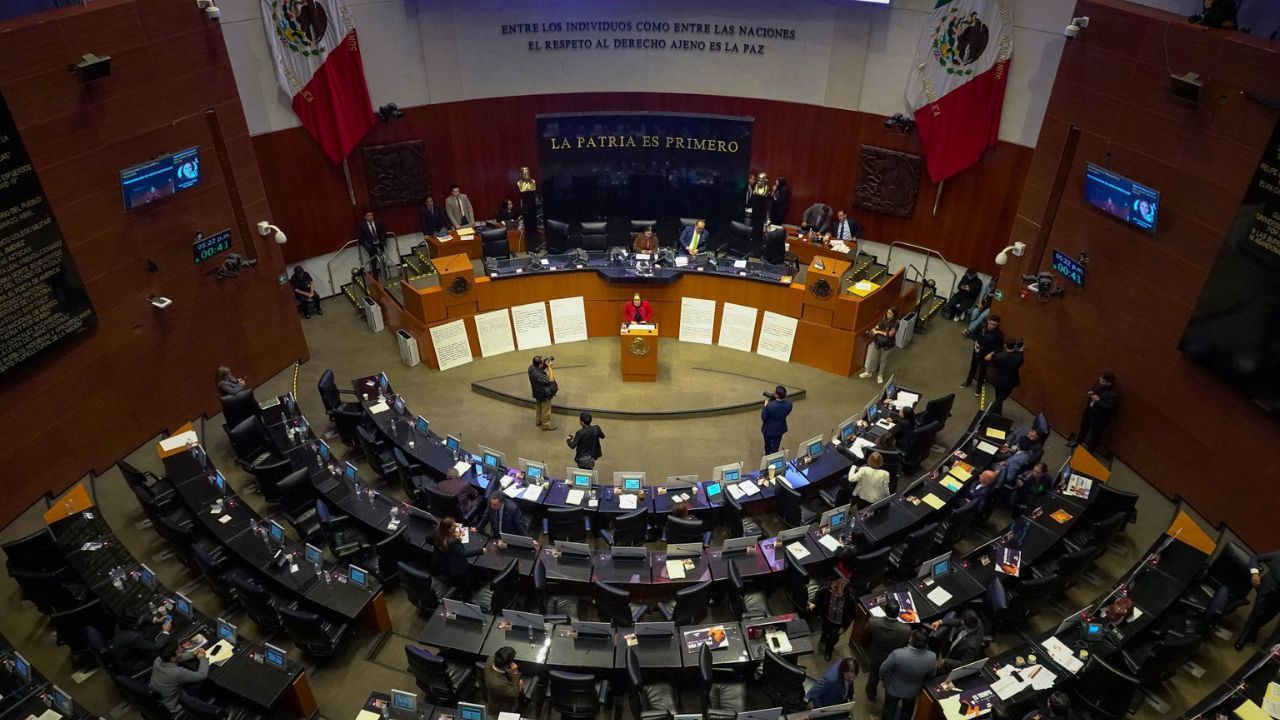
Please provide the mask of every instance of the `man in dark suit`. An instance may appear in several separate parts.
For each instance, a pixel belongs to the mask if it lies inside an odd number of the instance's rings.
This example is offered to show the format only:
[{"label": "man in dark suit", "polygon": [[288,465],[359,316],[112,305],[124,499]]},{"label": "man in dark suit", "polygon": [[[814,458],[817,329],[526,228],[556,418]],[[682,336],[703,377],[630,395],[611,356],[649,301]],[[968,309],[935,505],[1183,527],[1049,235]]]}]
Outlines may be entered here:
[{"label": "man in dark suit", "polygon": [[869,676],[866,687],[867,700],[874,703],[877,698],[877,691],[880,681],[880,669],[882,664],[893,651],[906,646],[910,638],[912,626],[897,619],[901,611],[900,605],[897,600],[891,598],[884,604],[885,617],[871,616],[868,622],[867,644],[864,648],[869,662]]},{"label": "man in dark suit", "polygon": [[449,222],[443,211],[435,205],[432,197],[427,195],[420,209],[421,228],[424,236],[436,236],[440,231],[449,229]]},{"label": "man in dark suit", "polygon": [[1235,649],[1242,650],[1245,645],[1254,641],[1262,628],[1270,622],[1280,611],[1280,550],[1253,557],[1250,565],[1251,583],[1256,590],[1253,607],[1235,643]]},{"label": "man in dark suit", "polygon": [[832,209],[828,205],[821,203],[817,203],[807,208],[802,217],[802,229],[807,230],[811,230],[821,235],[828,233],[832,227]]},{"label": "man in dark suit", "polygon": [[496,538],[503,534],[528,536],[528,524],[516,503],[498,492],[488,497],[488,506],[484,512],[477,526],[479,530]]},{"label": "man in dark suit", "polygon": [[1006,339],[1002,350],[988,355],[985,359],[988,369],[989,380],[994,390],[995,398],[990,410],[996,414],[1003,414],[1003,403],[1020,383],[1019,370],[1024,361],[1022,341],[1014,338]]},{"label": "man in dark suit", "polygon": [[580,469],[594,469],[595,462],[602,456],[602,449],[600,441],[604,439],[605,435],[600,427],[592,423],[593,419],[590,412],[582,411],[580,415],[580,428],[573,436],[566,436],[566,445],[575,451],[575,462]]},{"label": "man in dark suit", "polygon": [[702,252],[706,252],[709,248],[709,238],[706,231],[706,220],[698,220],[695,224],[684,228],[679,239],[679,245],[683,253],[693,255]]},{"label": "man in dark suit", "polygon": [[856,221],[849,217],[846,211],[842,209],[837,212],[836,220],[831,229],[832,236],[835,239],[847,242],[856,240],[862,235],[862,228]]},{"label": "man in dark suit", "polygon": [[989,315],[984,325],[977,329],[973,335],[974,344],[969,370],[965,380],[960,387],[965,388],[969,387],[976,379],[978,384],[974,389],[974,395],[981,395],[982,386],[986,379],[987,356],[1002,349],[1004,341],[1004,336],[1000,326],[1000,318],[995,315]]},{"label": "man in dark suit", "polygon": [[778,451],[782,437],[788,430],[786,419],[792,410],[792,402],[785,399],[787,392],[784,386],[778,385],[771,396],[765,398],[761,416],[762,426],[761,430],[764,441],[764,454],[770,454]]},{"label": "man in dark suit", "polygon": [[940,668],[941,672],[948,672],[984,657],[983,646],[984,628],[980,617],[977,612],[967,608],[959,617],[953,615],[933,623],[934,636],[939,641]]},{"label": "man in dark suit", "polygon": [[1118,404],[1118,393],[1115,383],[1115,374],[1109,371],[1101,374],[1096,382],[1087,393],[1088,402],[1083,412],[1079,429],[1074,439],[1068,443],[1068,448],[1082,444],[1091,450],[1095,450],[1114,414]]},{"label": "man in dark suit", "polygon": [[374,214],[371,210],[365,212],[363,218],[356,226],[356,237],[366,257],[370,259],[370,268],[376,277],[381,277],[381,257],[385,244],[384,240],[387,233],[383,224],[375,219]]}]

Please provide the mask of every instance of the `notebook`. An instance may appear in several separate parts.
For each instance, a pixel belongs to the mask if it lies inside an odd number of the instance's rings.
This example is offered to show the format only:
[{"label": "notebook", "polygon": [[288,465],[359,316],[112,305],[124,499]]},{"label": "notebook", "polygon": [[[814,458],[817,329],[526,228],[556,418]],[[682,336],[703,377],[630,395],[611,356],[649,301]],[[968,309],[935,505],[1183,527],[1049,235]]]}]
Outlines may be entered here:
[{"label": "notebook", "polygon": [[684,562],[682,559],[666,560],[666,569],[668,577],[673,580],[686,578]]},{"label": "notebook", "polygon": [[795,542],[786,546],[786,550],[797,560],[802,560],[810,555],[803,542]]},{"label": "notebook", "polygon": [[630,510],[636,509],[638,505],[638,499],[637,495],[629,493],[623,493],[618,498],[619,506],[621,509]]},{"label": "notebook", "polygon": [[568,491],[565,502],[570,505],[580,505],[586,493],[583,490],[575,488]]}]

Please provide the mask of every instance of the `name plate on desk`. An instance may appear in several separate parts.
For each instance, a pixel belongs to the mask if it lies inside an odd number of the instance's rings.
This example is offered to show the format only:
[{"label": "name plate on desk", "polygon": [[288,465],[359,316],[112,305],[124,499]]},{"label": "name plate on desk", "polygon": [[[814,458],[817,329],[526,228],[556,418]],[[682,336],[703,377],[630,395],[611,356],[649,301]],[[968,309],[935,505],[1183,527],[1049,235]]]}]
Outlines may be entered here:
[{"label": "name plate on desk", "polygon": [[635,331],[653,331],[656,329],[656,325],[651,323],[631,323],[624,326],[624,331],[628,332]]}]

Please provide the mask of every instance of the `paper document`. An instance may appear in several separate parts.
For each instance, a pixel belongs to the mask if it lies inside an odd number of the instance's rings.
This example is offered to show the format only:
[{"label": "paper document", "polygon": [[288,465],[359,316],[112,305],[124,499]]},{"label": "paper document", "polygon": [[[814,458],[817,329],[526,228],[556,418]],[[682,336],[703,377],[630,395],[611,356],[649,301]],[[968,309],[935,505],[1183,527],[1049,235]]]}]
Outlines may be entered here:
[{"label": "paper document", "polygon": [[637,508],[638,499],[637,495],[629,493],[624,493],[619,496],[618,500],[620,509],[632,510]]},{"label": "paper document", "polygon": [[1246,700],[1237,707],[1234,711],[1234,715],[1243,720],[1269,720],[1269,716],[1255,703],[1251,700]]},{"label": "paper document", "polygon": [[361,709],[357,715],[356,720],[381,720],[381,715],[377,713]]},{"label": "paper document", "polygon": [[1043,643],[1043,646],[1053,660],[1059,665],[1073,674],[1078,673],[1084,664],[1073,652],[1070,648],[1055,637],[1051,637]]},{"label": "paper document", "polygon": [[667,574],[670,579],[684,579],[686,576],[684,563],[683,559],[677,559],[673,560],[669,559],[665,563]]},{"label": "paper document", "polygon": [[198,437],[194,431],[188,431],[164,439],[160,441],[159,446],[162,451],[168,453],[190,445],[198,444]]},{"label": "paper document", "polygon": [[971,467],[963,463],[955,463],[949,471],[949,474],[955,477],[963,482],[969,480],[972,476]]},{"label": "paper document", "polygon": [[1002,700],[1006,700],[1015,695],[1027,685],[1015,675],[1009,675],[991,684],[991,690],[995,692],[998,698]]},{"label": "paper document", "polygon": [[379,400],[378,402],[369,406],[368,411],[372,416],[389,410],[390,408],[388,404],[383,400]]},{"label": "paper document", "polygon": [[1006,438],[1006,431],[994,428],[986,428],[985,433],[987,437],[998,440],[1002,440]]},{"label": "paper document", "polygon": [[934,509],[940,509],[944,507],[944,502],[932,493],[928,493],[920,500]]},{"label": "paper document", "polygon": [[475,231],[474,227],[464,227],[456,230],[457,233],[460,239],[467,239],[475,235]]},{"label": "paper document", "polygon": [[987,454],[994,454],[999,450],[998,446],[992,444],[982,440],[979,440],[975,448],[980,452]]},{"label": "paper document", "polygon": [[865,457],[864,453],[866,449],[875,447],[875,443],[864,438],[859,437],[854,440],[851,450],[855,456],[861,459]]},{"label": "paper document", "polygon": [[460,477],[473,467],[471,462],[459,460],[453,467]]},{"label": "paper document", "polygon": [[585,495],[583,490],[575,488],[570,490],[567,494],[565,502],[570,505],[580,505]]},{"label": "paper document", "polygon": [[952,492],[959,492],[963,487],[963,483],[955,478],[950,476],[945,476],[939,483]]},{"label": "paper document", "polygon": [[499,712],[498,716],[498,720],[520,720],[521,718],[520,713],[510,712]]},{"label": "paper document", "polygon": [[946,720],[961,719],[967,717],[961,706],[960,696],[958,694],[949,697],[940,699],[939,705]]},{"label": "paper document", "polygon": [[511,498],[516,498],[520,496],[524,489],[523,487],[513,483],[508,485],[502,490],[503,494]]},{"label": "paper document", "polygon": [[543,486],[534,484],[526,487],[520,496],[524,499],[535,502],[540,499],[543,491]]},{"label": "paper document", "polygon": [[211,665],[219,665],[223,663],[234,656],[235,652],[233,647],[227,642],[223,640],[214,644],[207,652],[207,658]]},{"label": "paper document", "polygon": [[735,269],[745,269],[747,266],[747,260],[736,260],[733,265]]},{"label": "paper document", "polygon": [[1280,685],[1275,682],[1269,682],[1263,701],[1263,710],[1273,718],[1280,719]]},{"label": "paper document", "polygon": [[794,542],[786,546],[786,550],[797,560],[801,560],[809,556],[810,554],[802,541]]},{"label": "paper document", "polygon": [[740,488],[738,484],[732,484],[727,486],[728,491],[735,500],[740,500],[745,494],[742,488]]},{"label": "paper document", "polygon": [[842,545],[834,536],[827,534],[829,535],[823,535],[818,541],[820,545],[829,551],[834,552],[839,549]]},{"label": "paper document", "polygon": [[759,488],[752,480],[743,480],[737,485],[743,492],[743,497],[750,497],[760,492]]},{"label": "paper document", "polygon": [[870,614],[874,617],[878,617],[882,618],[887,616],[885,611],[882,606],[876,606],[870,608]]},{"label": "paper document", "polygon": [[1056,674],[1051,671],[1046,667],[1042,666],[1037,666],[1037,670],[1027,673],[1028,678],[1031,682],[1033,689],[1040,691],[1052,688],[1057,678]]},{"label": "paper document", "polygon": [[944,604],[952,598],[952,594],[947,591],[941,586],[937,586],[930,592],[926,596],[927,599],[936,606],[940,606]]},{"label": "paper document", "polygon": [[61,720],[63,716],[56,710],[52,708],[47,709],[38,716],[28,715],[28,717],[33,717],[37,720]]}]

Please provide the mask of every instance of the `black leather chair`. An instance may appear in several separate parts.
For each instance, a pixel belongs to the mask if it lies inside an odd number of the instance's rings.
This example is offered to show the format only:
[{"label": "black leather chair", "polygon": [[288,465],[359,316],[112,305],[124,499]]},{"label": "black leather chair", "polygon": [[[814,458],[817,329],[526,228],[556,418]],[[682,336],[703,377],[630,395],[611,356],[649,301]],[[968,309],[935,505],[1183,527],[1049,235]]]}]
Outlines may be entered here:
[{"label": "black leather chair", "polygon": [[1125,720],[1137,704],[1140,685],[1139,680],[1095,655],[1091,656],[1078,677],[1077,683],[1072,687],[1073,705],[1085,708],[1095,720]]},{"label": "black leather chair", "polygon": [[65,556],[57,546],[52,532],[46,527],[24,537],[1,545],[6,557],[6,566],[9,571],[46,572],[55,572],[67,567]]},{"label": "black leather chair", "polygon": [[940,522],[939,528],[935,540],[935,547],[943,550],[953,548],[968,532],[977,518],[981,509],[980,503],[976,500],[969,500]]},{"label": "black leather chair", "polygon": [[592,720],[608,705],[609,683],[607,679],[596,679],[593,675],[576,673],[559,670],[551,670],[548,675],[548,694],[551,708],[563,718],[571,720]]},{"label": "black leather chair", "polygon": [[1229,541],[1223,544],[1201,578],[1186,591],[1180,600],[1183,605],[1202,616],[1208,613],[1216,595],[1225,588],[1225,601],[1216,610],[1215,621],[1234,612],[1247,603],[1247,597],[1252,588],[1249,569],[1252,561],[1251,553],[1237,543]]},{"label": "black leather chair", "polygon": [[804,505],[802,497],[799,492],[780,481],[776,481],[773,485],[774,489],[774,497],[777,515],[787,527],[792,528],[813,523],[818,515]]},{"label": "black leather chair", "polygon": [[460,701],[465,701],[473,695],[474,678],[475,674],[474,667],[468,664],[448,662],[443,658],[415,645],[406,645],[405,650],[409,671],[414,677],[419,688],[423,690],[430,702],[440,705],[455,705]]},{"label": "black leather chair", "polygon": [[550,621],[554,618],[561,618],[570,620],[577,619],[577,614],[579,603],[576,595],[560,594],[552,592],[547,579],[545,566],[540,559],[534,563],[532,575],[534,590],[534,603],[535,611],[539,612]]},{"label": "black leather chair", "polygon": [[400,582],[399,569],[400,563],[421,555],[421,551],[409,544],[408,539],[409,523],[402,521],[395,530],[375,541],[371,552],[362,558],[356,559],[354,563],[372,571],[384,587],[393,587]]},{"label": "black leather chair", "polygon": [[246,577],[234,576],[228,579],[235,592],[240,604],[249,616],[263,633],[269,633],[283,629],[284,625],[280,617],[278,604],[275,598],[270,592],[254,581]]},{"label": "black leather chair", "polygon": [[293,470],[292,462],[287,458],[271,455],[265,460],[245,469],[253,475],[257,489],[269,505],[278,505],[280,501],[279,482],[289,475]]},{"label": "black leather chair", "polygon": [[260,416],[260,408],[252,389],[246,389],[232,395],[225,395],[220,398],[224,423],[229,426],[234,427],[247,418]]},{"label": "black leather chair", "polygon": [[231,703],[220,705],[204,700],[182,692],[179,696],[179,704],[182,710],[184,720],[260,720],[263,716],[252,710],[242,705]]},{"label": "black leather chair", "polygon": [[315,505],[316,494],[315,487],[311,482],[308,470],[300,469],[287,476],[277,484],[280,498],[280,513],[300,537],[309,542],[321,533],[321,528]]},{"label": "black leather chair", "polygon": [[1106,518],[1117,512],[1124,512],[1127,524],[1136,521],[1138,494],[1118,490],[1106,484],[1095,482],[1094,498],[1081,520],[1092,520]]},{"label": "black leather chair", "polygon": [[1094,546],[1103,551],[1113,538],[1123,530],[1128,516],[1122,509],[1107,517],[1095,520],[1087,520],[1083,518],[1073,527],[1063,542],[1065,547],[1071,551],[1077,550],[1087,546]]},{"label": "black leather chair", "polygon": [[750,225],[737,221],[731,221],[726,237],[725,255],[736,258],[745,258],[749,255],[750,251],[752,229]]},{"label": "black leather chair", "polygon": [[480,589],[468,600],[480,606],[485,613],[493,615],[501,615],[503,610],[512,608],[520,590],[519,561],[512,559],[506,566],[489,584]]},{"label": "black leather chair", "polygon": [[464,509],[458,495],[447,493],[431,485],[425,489],[426,510],[438,518],[450,517],[461,523],[470,525],[478,521],[483,511],[484,503],[476,502],[468,509]]},{"label": "black leather chair", "polygon": [[380,477],[394,476],[397,466],[392,447],[378,436],[368,427],[362,425],[357,427],[357,437],[360,449],[370,467]]},{"label": "black leather chair", "polygon": [[727,492],[721,492],[725,502],[721,509],[721,521],[729,538],[737,538],[755,535],[763,539],[769,537],[768,532],[753,518],[746,515],[740,501],[734,498]]},{"label": "black leather chair", "polygon": [[920,424],[936,422],[941,423],[944,427],[947,420],[951,415],[956,395],[952,393],[945,396],[932,400],[928,401],[923,411],[919,417]]},{"label": "black leather chair", "polygon": [[141,470],[123,460],[119,460],[115,464],[131,487],[143,487],[147,489],[148,495],[154,499],[158,507],[163,511],[167,511],[176,506],[177,500],[172,483],[166,478],[158,476],[149,471]]},{"label": "black leather chair", "polygon": [[651,713],[662,713],[662,716],[670,717],[676,713],[675,690],[669,682],[645,682],[640,661],[634,648],[628,646],[626,658],[626,671],[629,682],[628,699],[633,718],[649,717]]},{"label": "black leather chair", "polygon": [[730,560],[726,564],[730,586],[729,590],[726,595],[729,605],[735,617],[740,620],[770,616],[767,593],[748,590],[745,586],[736,563]]},{"label": "black leather chair", "polygon": [[307,655],[319,659],[324,659],[333,655],[349,629],[349,625],[345,623],[329,621],[314,613],[284,607],[280,607],[278,612],[285,631],[301,651]]},{"label": "black leather chair", "polygon": [[254,416],[245,419],[235,425],[224,425],[224,430],[228,437],[238,465],[247,471],[270,458],[279,459],[272,448],[264,427],[258,417]]},{"label": "black leather chair", "polygon": [[350,523],[350,519],[346,516],[333,516],[326,502],[322,499],[317,499],[315,505],[317,517],[324,535],[331,551],[337,559],[342,560],[368,552],[372,546],[357,527]]},{"label": "black leather chair", "polygon": [[117,675],[113,679],[116,686],[128,703],[134,707],[145,720],[173,720],[171,713],[164,705],[158,692],[145,683],[125,675]]},{"label": "black leather chair", "polygon": [[711,581],[707,580],[683,588],[677,591],[673,600],[658,604],[657,608],[665,620],[673,622],[678,626],[695,624],[703,621],[707,616],[711,591]]},{"label": "black leather chair", "polygon": [[607,530],[599,530],[600,534],[610,546],[621,546],[634,547],[643,545],[648,541],[649,533],[649,523],[648,510],[645,506],[636,510],[617,517],[612,521],[612,528]]},{"label": "black leather chair", "polygon": [[325,370],[317,384],[317,389],[328,417],[334,423],[343,443],[349,447],[356,447],[358,440],[355,429],[363,422],[363,410],[357,402],[347,402],[342,400],[343,394],[355,397],[354,391],[343,391],[338,388],[332,370]]},{"label": "black leather chair", "polygon": [[630,594],[625,590],[598,580],[593,580],[593,601],[597,616],[602,622],[609,622],[618,627],[632,627],[647,611],[646,605],[630,603]]},{"label": "black leather chair", "polygon": [[1076,585],[1079,579],[1089,568],[1100,553],[1097,547],[1091,545],[1049,558],[1031,568],[1032,577],[1043,577],[1055,573],[1060,579],[1063,591]]},{"label": "black leather chair", "polygon": [[184,512],[180,515],[176,513],[167,514],[158,518],[153,524],[154,529],[165,539],[177,559],[189,569],[196,570],[193,552],[195,546],[202,542],[200,532],[191,517]]},{"label": "black leather chair", "polygon": [[479,234],[482,245],[483,258],[505,259],[511,257],[511,250],[506,227],[481,230]]},{"label": "black leather chair", "polygon": [[173,491],[166,492],[160,483],[149,484],[139,479],[126,475],[126,481],[130,490],[134,495],[147,519],[154,524],[160,517],[180,509],[181,505]]},{"label": "black leather chair", "polygon": [[785,260],[785,249],[786,233],[785,228],[780,227],[764,232],[763,245],[761,252],[762,258],[766,263],[777,265],[783,264]]},{"label": "black leather chair", "polygon": [[1009,595],[1009,600],[1000,625],[1004,627],[1012,625],[1025,626],[1034,615],[1054,596],[1061,591],[1062,582],[1059,576],[1052,574],[1046,576],[1024,579],[1013,588]]},{"label": "black leather chair", "polygon": [[919,566],[931,556],[936,547],[935,540],[937,535],[938,523],[934,522],[926,525],[914,531],[907,536],[904,541],[893,548],[890,554],[891,576],[897,578],[914,577]]},{"label": "black leather chair", "polygon": [[1195,656],[1204,638],[1199,633],[1185,635],[1167,636],[1123,651],[1122,655],[1127,671],[1141,683],[1148,686],[1158,685],[1173,676],[1184,664]]},{"label": "black leather chair", "polygon": [[543,520],[543,531],[551,541],[561,540],[575,542],[589,542],[591,528],[590,523],[583,506],[565,508],[548,508]]},{"label": "black leather chair", "polygon": [[629,221],[630,231],[633,235],[638,233],[642,233],[646,228],[655,228],[659,221],[655,220],[636,220],[634,219]]},{"label": "black leather chair", "polygon": [[805,708],[805,682],[807,678],[804,669],[788,661],[770,649],[766,648],[760,676],[760,687],[773,701],[776,706],[782,706],[784,714],[797,712]]},{"label": "black leather chair", "polygon": [[747,710],[748,692],[746,683],[741,681],[733,671],[725,668],[718,670],[714,668],[712,653],[709,646],[705,644],[699,649],[699,672],[703,690],[703,712],[718,711],[732,715]]},{"label": "black leather chair", "polygon": [[95,654],[86,636],[85,630],[92,627],[101,630],[108,630],[113,627],[113,619],[99,599],[95,597],[77,607],[51,614],[49,618],[55,630],[56,645],[68,647],[74,664],[81,665]]},{"label": "black leather chair", "polygon": [[544,223],[544,232],[547,254],[563,254],[569,249],[570,229],[569,223],[548,219]]},{"label": "black leather chair", "polygon": [[884,580],[890,560],[891,546],[882,548],[842,560],[840,564],[848,575],[852,589],[858,596],[869,592]]},{"label": "black leather chair", "polygon": [[392,447],[392,455],[396,468],[396,475],[402,490],[413,504],[419,502],[425,497],[425,490],[433,484],[433,480],[425,467],[410,460],[399,447]]},{"label": "black leather chair", "polygon": [[441,598],[450,594],[452,590],[448,585],[436,579],[427,571],[417,566],[402,561],[398,565],[399,577],[410,602],[418,609],[420,614],[427,615],[439,607]]},{"label": "black leather chair", "polygon": [[784,553],[785,557],[781,581],[785,593],[797,613],[804,615],[809,615],[808,606],[815,598],[819,588],[807,569],[789,553]]},{"label": "black leather chair", "polygon": [[240,603],[231,583],[232,577],[242,577],[242,571],[229,565],[209,551],[197,545],[193,550],[193,556],[195,560],[197,569],[209,585],[211,589],[227,608],[233,609],[239,607]]},{"label": "black leather chair", "polygon": [[685,518],[680,518],[673,515],[668,515],[665,522],[663,537],[667,543],[692,543],[697,542],[702,543],[704,547],[710,544],[712,533],[704,528],[703,521],[695,517]]},{"label": "black leather chair", "polygon": [[607,222],[585,222],[580,224],[580,238],[579,247],[589,252],[601,253],[607,251],[609,246]]},{"label": "black leather chair", "polygon": [[904,439],[902,450],[902,468],[906,470],[913,470],[919,466],[929,454],[931,448],[935,438],[942,427],[942,422],[936,421],[920,425]]},{"label": "black leather chair", "polygon": [[88,590],[82,584],[69,578],[65,571],[51,572],[33,572],[13,570],[9,574],[19,586],[23,600],[33,603],[42,614],[49,615],[78,607],[88,599]]}]

